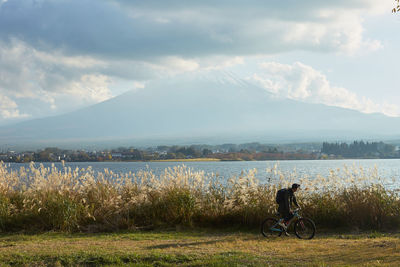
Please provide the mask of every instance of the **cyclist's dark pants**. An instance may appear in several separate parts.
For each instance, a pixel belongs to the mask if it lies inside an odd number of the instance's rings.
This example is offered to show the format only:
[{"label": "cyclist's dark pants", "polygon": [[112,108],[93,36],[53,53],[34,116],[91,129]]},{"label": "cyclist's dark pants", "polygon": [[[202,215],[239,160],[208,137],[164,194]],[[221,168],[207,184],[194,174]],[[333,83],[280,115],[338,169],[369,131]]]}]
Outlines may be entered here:
[{"label": "cyclist's dark pants", "polygon": [[286,221],[288,221],[292,219],[294,215],[290,212],[291,211],[286,209],[284,203],[280,203],[278,209],[278,211],[284,219]]}]

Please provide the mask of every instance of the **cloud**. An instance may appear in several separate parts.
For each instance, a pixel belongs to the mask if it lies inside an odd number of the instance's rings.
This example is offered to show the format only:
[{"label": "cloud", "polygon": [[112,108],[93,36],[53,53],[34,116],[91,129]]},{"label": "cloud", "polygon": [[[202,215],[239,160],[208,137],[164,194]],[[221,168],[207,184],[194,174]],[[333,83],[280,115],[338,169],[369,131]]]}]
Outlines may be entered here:
[{"label": "cloud", "polygon": [[391,4],[373,0],[303,1],[270,1],[250,0],[245,2],[236,0],[206,1],[125,0],[0,0],[0,93],[18,106],[14,109],[9,109],[9,114],[1,117],[14,118],[28,114],[34,117],[68,111],[113,97],[113,86],[119,82],[144,84],[148,80],[156,79],[164,76],[207,69],[224,69],[243,64],[246,57],[281,53],[301,50],[353,54],[382,48],[381,41],[364,38],[363,17],[378,14],[391,8]]},{"label": "cloud", "polygon": [[382,113],[391,116],[400,116],[400,110],[398,106],[385,103],[383,104],[376,103],[367,98],[359,96],[345,88],[331,85],[326,76],[320,72],[307,65],[297,62],[290,65],[273,62],[265,62],[260,65],[262,72],[254,74],[251,79],[264,88],[278,97],[288,98],[305,102],[322,104],[357,110],[367,113]]},{"label": "cloud", "polygon": [[146,84],[144,82],[140,82],[137,81],[133,82],[133,88],[137,90],[137,89],[141,89],[145,88]]},{"label": "cloud", "polygon": [[[18,40],[11,40],[9,44],[0,42],[0,94],[2,97],[2,108],[6,111],[2,112],[2,119],[9,119],[25,117],[27,115],[20,114],[17,108],[18,102],[25,103],[27,99],[31,101],[40,101],[44,112],[48,109],[44,106],[48,106],[52,110],[57,110],[62,111],[65,107],[69,110],[79,107],[85,104],[95,103],[109,98],[112,96],[109,88],[107,87],[110,81],[105,75],[96,74],[96,70],[104,68],[106,66],[104,62],[98,60],[87,56],[66,56],[56,51],[48,52],[39,51],[32,47]],[[29,115],[29,109],[24,112]],[[66,102],[66,98],[70,100]],[[9,106],[5,106],[7,102]]]},{"label": "cloud", "polygon": [[0,88],[14,93],[18,97],[36,97],[32,92],[39,89],[53,91],[62,91],[65,84],[80,77],[80,73],[86,69],[93,67],[97,68],[103,64],[101,61],[85,56],[65,56],[56,51],[47,52],[40,51],[20,41],[14,39],[9,43],[0,43]]},{"label": "cloud", "polygon": [[201,62],[202,64],[202,68],[206,70],[221,70],[239,65],[243,65],[245,62],[244,57],[235,56],[233,57],[223,57],[219,56],[221,57],[212,57],[205,59],[204,58]]},{"label": "cloud", "polygon": [[178,57],[165,57],[167,58],[162,58],[160,62],[156,65],[153,65],[155,69],[164,69],[164,71],[170,70],[170,71],[179,73],[184,72],[188,72],[197,70],[199,68],[199,64],[195,60],[191,60],[185,59]]},{"label": "cloud", "polygon": [[104,101],[112,97],[110,90],[108,84],[109,86],[110,81],[108,77],[104,75],[82,75],[79,81],[72,82],[70,85],[65,88],[66,94],[73,96],[79,97],[82,101],[87,102],[93,101],[98,102]]},{"label": "cloud", "polygon": [[[147,80],[167,75],[172,75],[184,72],[197,70],[199,66],[198,61],[176,57],[164,57],[150,62],[130,60],[102,60],[91,56],[75,55],[65,55],[59,50],[41,51],[18,39],[13,39],[8,42],[0,42],[0,94],[24,109],[24,114],[29,114],[33,117],[65,112],[106,100],[114,96],[111,86],[120,80],[135,81],[140,84]],[[5,119],[25,118],[16,110],[7,109],[0,118],[0,123]],[[40,106],[40,108],[34,107],[33,103]]]},{"label": "cloud", "polygon": [[0,117],[4,119],[11,119],[24,118],[29,116],[25,114],[21,114],[16,103],[12,100],[6,96],[0,94]]},{"label": "cloud", "polygon": [[378,40],[363,40],[362,16],[379,12],[386,7],[391,5],[373,0],[321,1],[312,0],[304,1],[287,1],[283,2],[251,0],[246,2],[238,1],[144,1],[134,0],[126,1],[70,0],[10,0],[0,5],[0,38],[4,41],[13,38],[18,38],[40,50],[59,49],[70,55],[93,55],[97,57],[142,60],[168,56],[185,57],[200,57],[218,55],[231,55],[240,56],[291,51],[300,49],[339,52],[353,52],[365,45]]}]

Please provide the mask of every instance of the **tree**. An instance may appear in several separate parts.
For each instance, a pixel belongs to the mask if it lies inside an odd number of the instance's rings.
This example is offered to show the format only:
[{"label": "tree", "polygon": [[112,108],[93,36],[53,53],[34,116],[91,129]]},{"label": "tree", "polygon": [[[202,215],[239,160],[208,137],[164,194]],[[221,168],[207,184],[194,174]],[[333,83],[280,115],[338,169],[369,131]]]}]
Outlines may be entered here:
[{"label": "tree", "polygon": [[202,151],[202,156],[205,157],[212,154],[213,153],[210,149],[204,148]]},{"label": "tree", "polygon": [[397,6],[392,9],[392,13],[400,12],[400,0],[395,0],[396,5]]}]

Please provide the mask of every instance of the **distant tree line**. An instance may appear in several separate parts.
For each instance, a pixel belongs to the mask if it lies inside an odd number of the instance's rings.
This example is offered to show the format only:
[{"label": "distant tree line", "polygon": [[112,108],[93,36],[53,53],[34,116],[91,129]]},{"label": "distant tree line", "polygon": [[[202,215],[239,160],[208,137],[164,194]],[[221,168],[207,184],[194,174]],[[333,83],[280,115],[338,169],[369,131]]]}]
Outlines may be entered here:
[{"label": "distant tree line", "polygon": [[146,148],[120,147],[115,149],[95,151],[75,150],[68,150],[52,147],[37,151],[16,152],[12,151],[0,152],[0,161],[9,162],[55,162],[59,161],[76,162],[127,161],[175,160],[203,158],[210,158],[229,161],[242,160],[248,161],[255,160],[303,160],[337,158],[400,158],[400,151],[396,149],[396,146],[379,142],[373,142],[355,141],[352,143],[332,143],[326,142],[319,144],[317,148],[315,143],[307,144],[297,144],[279,145],[275,146],[257,143],[212,145],[170,146],[161,146]]},{"label": "distant tree line", "polygon": [[161,146],[146,148],[120,147],[115,149],[96,151],[74,150],[68,150],[51,147],[37,151],[16,152],[11,151],[0,153],[0,161],[9,162],[27,163],[32,161],[39,162],[55,162],[59,161],[76,162],[111,161],[139,161],[162,160],[174,160],[204,158],[210,158],[229,161],[236,160],[275,160],[298,159],[317,159],[318,153],[302,150],[307,147],[301,144],[297,149],[267,145],[254,142],[255,143],[237,144],[209,145],[173,146]]},{"label": "distant tree line", "polygon": [[386,144],[382,142],[373,142],[355,141],[349,144],[345,143],[332,143],[324,142],[322,146],[321,153],[338,156],[345,158],[395,158],[400,157],[400,151],[396,150],[396,146],[390,144]]}]

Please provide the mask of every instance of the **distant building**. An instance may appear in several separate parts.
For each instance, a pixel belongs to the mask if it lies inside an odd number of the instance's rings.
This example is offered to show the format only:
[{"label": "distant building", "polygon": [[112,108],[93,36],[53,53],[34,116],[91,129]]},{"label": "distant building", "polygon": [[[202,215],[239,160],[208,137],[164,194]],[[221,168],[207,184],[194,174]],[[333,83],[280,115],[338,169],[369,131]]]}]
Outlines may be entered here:
[{"label": "distant building", "polygon": [[111,154],[112,158],[122,158],[122,154],[120,153],[113,153]]}]

